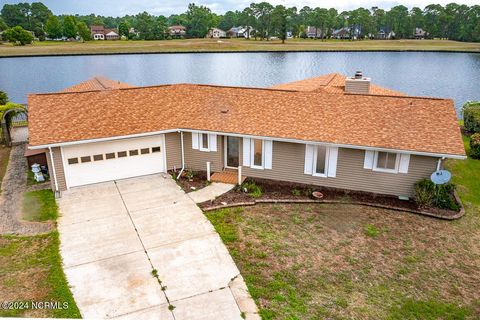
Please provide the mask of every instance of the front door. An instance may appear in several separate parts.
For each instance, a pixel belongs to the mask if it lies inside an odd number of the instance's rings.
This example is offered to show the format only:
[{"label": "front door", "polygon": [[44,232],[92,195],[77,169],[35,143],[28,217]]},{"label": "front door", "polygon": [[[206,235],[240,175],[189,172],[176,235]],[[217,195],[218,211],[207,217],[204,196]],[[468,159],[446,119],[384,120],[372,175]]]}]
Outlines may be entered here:
[{"label": "front door", "polygon": [[239,164],[239,148],[240,138],[237,137],[227,136],[225,138],[225,166],[231,168],[238,168]]}]

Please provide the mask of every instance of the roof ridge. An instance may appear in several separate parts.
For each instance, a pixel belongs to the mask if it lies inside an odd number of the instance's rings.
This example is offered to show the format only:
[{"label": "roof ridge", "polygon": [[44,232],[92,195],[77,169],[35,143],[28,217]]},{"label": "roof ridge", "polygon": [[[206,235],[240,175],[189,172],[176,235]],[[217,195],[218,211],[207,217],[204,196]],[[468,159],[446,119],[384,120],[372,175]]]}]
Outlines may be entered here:
[{"label": "roof ridge", "polygon": [[100,85],[101,86],[105,89],[108,89],[111,88],[106,85],[101,77],[95,76],[94,78]]}]

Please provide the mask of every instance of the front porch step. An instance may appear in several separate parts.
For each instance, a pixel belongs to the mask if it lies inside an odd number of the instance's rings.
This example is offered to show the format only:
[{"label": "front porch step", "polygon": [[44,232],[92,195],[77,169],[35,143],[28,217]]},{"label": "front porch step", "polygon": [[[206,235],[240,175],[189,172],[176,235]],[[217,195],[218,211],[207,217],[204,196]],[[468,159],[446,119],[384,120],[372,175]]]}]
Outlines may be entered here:
[{"label": "front porch step", "polygon": [[[236,171],[225,171],[221,172],[216,172],[211,176],[211,180],[212,182],[216,182],[236,185],[238,182],[238,172]],[[245,176],[242,176],[241,181],[242,184],[246,178]]]}]

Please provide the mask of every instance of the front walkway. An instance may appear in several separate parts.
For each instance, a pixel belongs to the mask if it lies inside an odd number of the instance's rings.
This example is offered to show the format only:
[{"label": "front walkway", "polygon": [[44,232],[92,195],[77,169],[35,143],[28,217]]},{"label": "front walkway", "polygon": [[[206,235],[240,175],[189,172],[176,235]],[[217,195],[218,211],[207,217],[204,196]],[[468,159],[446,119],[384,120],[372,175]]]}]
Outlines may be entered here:
[{"label": "front walkway", "polygon": [[[61,214],[58,225],[61,241],[61,252],[64,264],[64,269],[76,302],[84,318],[180,319],[241,319],[242,310],[249,319],[259,319],[255,304],[251,298],[235,264],[214,228],[195,204],[168,175],[154,175],[75,188],[65,192],[59,202]],[[152,274],[158,274],[158,280]]]},{"label": "front walkway", "polygon": [[234,184],[230,184],[213,182],[209,185],[197,191],[189,192],[188,194],[192,200],[196,203],[201,203],[209,200],[213,200],[217,197],[233,189],[235,186]]}]

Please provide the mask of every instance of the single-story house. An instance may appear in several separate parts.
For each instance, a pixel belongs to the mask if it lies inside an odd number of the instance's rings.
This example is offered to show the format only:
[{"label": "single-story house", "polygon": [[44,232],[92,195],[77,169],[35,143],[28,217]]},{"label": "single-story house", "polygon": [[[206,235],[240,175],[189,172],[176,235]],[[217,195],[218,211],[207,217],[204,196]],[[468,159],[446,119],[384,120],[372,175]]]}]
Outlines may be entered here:
[{"label": "single-story house", "polygon": [[167,28],[168,30],[168,34],[173,37],[184,37],[186,34],[186,27],[179,25],[172,25]]},{"label": "single-story house", "polygon": [[461,159],[466,158],[453,100],[410,96],[374,85],[370,79],[358,74],[351,78],[340,74],[328,74],[319,77],[263,88],[189,84],[179,84],[133,87],[127,84],[100,78],[93,79],[57,93],[30,94],[28,98],[30,141],[30,149],[46,148],[52,187],[57,192],[84,185],[187,168],[194,170],[206,170],[208,161],[213,172],[241,169],[242,176],[410,197],[414,194],[414,183],[431,175],[446,158]]},{"label": "single-story house", "polygon": [[212,38],[217,39],[222,38],[226,38],[227,34],[226,31],[222,30],[218,28],[210,28],[207,35],[207,38]]},{"label": "single-story house", "polygon": [[117,29],[108,29],[106,28],[102,25],[91,25],[90,27],[91,35],[93,40],[119,40],[120,38],[119,33]]},{"label": "single-story house", "polygon": [[425,39],[426,35],[427,37],[427,32],[425,31],[421,28],[416,27],[415,29],[414,36],[415,39]]}]

